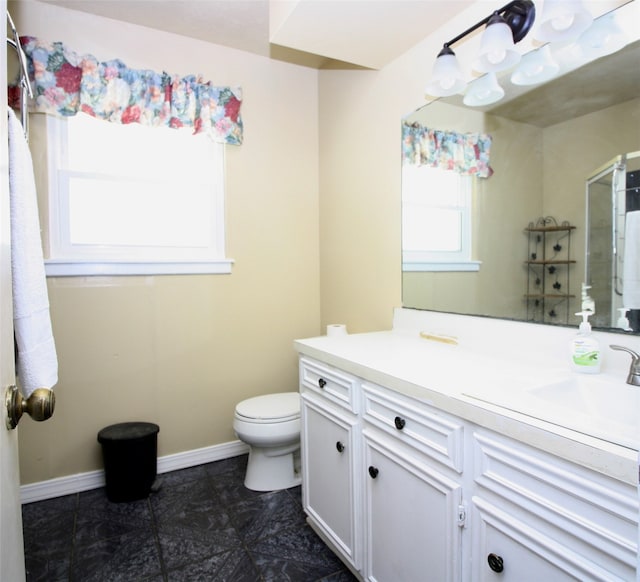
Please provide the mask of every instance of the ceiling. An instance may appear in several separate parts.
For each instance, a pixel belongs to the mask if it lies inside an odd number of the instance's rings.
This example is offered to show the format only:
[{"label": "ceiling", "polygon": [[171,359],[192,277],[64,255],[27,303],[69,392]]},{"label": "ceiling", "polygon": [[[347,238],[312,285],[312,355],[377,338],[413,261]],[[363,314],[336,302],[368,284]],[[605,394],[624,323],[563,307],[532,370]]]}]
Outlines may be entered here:
[{"label": "ceiling", "polygon": [[55,5],[194,38],[272,58],[316,68],[359,68],[380,69],[424,39],[450,19],[472,4],[473,0],[203,0],[39,0]]},{"label": "ceiling", "polygon": [[[67,8],[152,28],[217,44],[271,58],[319,69],[352,68],[380,69],[423,40],[477,0],[38,0]],[[567,109],[572,109],[576,115],[632,98],[639,94],[638,61],[639,55],[637,46],[607,58],[608,67],[584,67],[558,82],[542,86],[511,102],[505,100],[497,105],[484,108],[525,122],[543,126],[553,124],[568,114]],[[587,0],[588,7],[595,17],[621,4],[634,11],[625,26],[634,28],[639,2],[624,0]],[[447,98],[456,103],[461,100],[461,95]],[[583,90],[590,86],[589,97]],[[638,38],[637,29],[631,38]]]}]

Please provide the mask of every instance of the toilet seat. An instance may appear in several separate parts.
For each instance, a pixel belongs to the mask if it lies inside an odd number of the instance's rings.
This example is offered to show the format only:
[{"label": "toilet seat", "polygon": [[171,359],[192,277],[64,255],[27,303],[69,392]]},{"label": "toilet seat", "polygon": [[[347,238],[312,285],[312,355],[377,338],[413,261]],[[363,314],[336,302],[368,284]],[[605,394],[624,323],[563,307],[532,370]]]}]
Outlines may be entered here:
[{"label": "toilet seat", "polygon": [[250,398],[237,404],[235,411],[236,417],[245,422],[260,424],[269,424],[287,422],[300,418],[300,398],[298,392],[290,392],[284,393],[271,394]]}]

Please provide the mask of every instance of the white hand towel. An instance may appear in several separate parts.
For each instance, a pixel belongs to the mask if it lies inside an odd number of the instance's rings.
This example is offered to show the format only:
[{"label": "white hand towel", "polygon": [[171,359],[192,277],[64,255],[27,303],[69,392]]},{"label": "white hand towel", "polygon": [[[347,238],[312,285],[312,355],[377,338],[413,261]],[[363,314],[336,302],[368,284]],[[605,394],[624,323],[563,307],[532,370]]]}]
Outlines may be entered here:
[{"label": "white hand towel", "polygon": [[14,329],[18,353],[17,370],[19,385],[26,399],[37,388],[51,388],[58,382],[58,364],[49,311],[49,304],[41,241],[36,191],[31,154],[20,123],[13,110],[9,109],[8,120],[9,148],[9,171],[12,265]]},{"label": "white hand towel", "polygon": [[626,213],[625,238],[623,261],[623,306],[629,309],[640,309],[640,211],[634,211]]}]

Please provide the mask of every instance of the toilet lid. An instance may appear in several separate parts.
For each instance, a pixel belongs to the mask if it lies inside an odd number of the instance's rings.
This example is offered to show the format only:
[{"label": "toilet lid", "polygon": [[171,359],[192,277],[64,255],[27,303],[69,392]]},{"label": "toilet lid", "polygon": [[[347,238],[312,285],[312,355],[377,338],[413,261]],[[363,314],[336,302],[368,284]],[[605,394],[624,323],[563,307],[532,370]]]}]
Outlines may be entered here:
[{"label": "toilet lid", "polygon": [[300,398],[298,392],[271,394],[250,398],[239,403],[236,407],[236,414],[243,417],[251,419],[268,420],[276,420],[283,421],[292,418],[296,418],[300,416]]}]

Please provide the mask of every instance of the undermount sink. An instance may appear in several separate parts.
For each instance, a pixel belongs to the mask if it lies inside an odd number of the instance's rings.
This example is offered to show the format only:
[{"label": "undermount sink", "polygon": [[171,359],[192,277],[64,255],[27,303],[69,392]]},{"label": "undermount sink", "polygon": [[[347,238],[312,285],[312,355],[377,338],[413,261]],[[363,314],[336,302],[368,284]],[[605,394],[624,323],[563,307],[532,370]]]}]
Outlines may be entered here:
[{"label": "undermount sink", "polygon": [[587,415],[594,419],[600,419],[618,424],[622,427],[634,428],[638,431],[640,424],[640,388],[623,383],[612,383],[597,376],[576,375],[561,381],[528,390],[529,394],[546,402],[549,406],[553,406],[576,413]]},{"label": "undermount sink", "polygon": [[540,420],[636,450],[640,447],[640,387],[629,385],[619,378],[613,378],[606,375],[591,375],[573,374],[560,379],[510,390],[470,390],[466,392],[467,396]]}]

